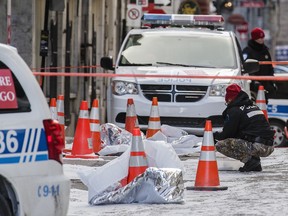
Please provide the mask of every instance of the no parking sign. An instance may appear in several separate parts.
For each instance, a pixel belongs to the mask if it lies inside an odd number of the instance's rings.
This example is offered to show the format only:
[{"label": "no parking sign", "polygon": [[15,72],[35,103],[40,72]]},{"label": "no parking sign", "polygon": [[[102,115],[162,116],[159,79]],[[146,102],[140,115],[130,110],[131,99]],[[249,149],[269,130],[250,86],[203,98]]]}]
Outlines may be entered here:
[{"label": "no parking sign", "polygon": [[127,22],[127,26],[132,27],[134,27],[139,28],[141,24],[142,8],[143,7],[138,5],[132,4],[128,4],[127,7],[127,17],[126,15]]}]

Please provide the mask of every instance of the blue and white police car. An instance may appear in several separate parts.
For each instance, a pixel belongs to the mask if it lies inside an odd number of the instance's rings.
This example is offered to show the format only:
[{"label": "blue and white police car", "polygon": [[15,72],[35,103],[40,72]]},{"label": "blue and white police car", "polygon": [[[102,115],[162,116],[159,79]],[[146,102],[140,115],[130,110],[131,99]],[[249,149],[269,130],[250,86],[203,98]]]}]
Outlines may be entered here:
[{"label": "blue and white police car", "polygon": [[29,68],[23,60],[18,54],[16,49],[8,45],[0,44],[0,153],[0,215],[7,216],[13,215],[20,216],[66,215],[68,210],[70,187],[70,180],[63,174],[62,159],[62,150],[64,146],[64,141],[61,137],[61,128],[57,121],[52,120],[48,105],[46,100],[37,81]]}]

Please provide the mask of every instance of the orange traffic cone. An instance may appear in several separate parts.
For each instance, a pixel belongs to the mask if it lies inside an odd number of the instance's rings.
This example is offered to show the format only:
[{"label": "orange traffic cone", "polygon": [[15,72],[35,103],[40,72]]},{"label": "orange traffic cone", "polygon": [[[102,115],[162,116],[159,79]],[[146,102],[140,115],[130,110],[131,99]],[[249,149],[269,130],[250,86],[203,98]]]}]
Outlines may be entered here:
[{"label": "orange traffic cone", "polygon": [[51,117],[53,120],[57,120],[58,119],[57,114],[56,102],[56,98],[51,98],[50,101],[50,107],[49,107],[50,109]]},{"label": "orange traffic cone", "polygon": [[197,172],[196,176],[195,185],[194,187],[187,187],[187,190],[226,190],[229,188],[227,187],[221,187],[220,185],[218,172],[218,168],[217,164],[215,151],[214,140],[212,131],[212,127],[211,120],[206,120],[204,136],[203,138],[200,156],[198,164]]},{"label": "orange traffic cone", "polygon": [[258,88],[258,91],[256,101],[256,105],[262,110],[264,114],[266,119],[268,120],[267,106],[265,96],[264,90],[264,86],[260,85]]},{"label": "orange traffic cone", "polygon": [[152,105],[149,119],[148,124],[148,128],[146,134],[146,138],[152,137],[154,134],[161,130],[161,125],[158,106],[158,101],[157,97],[153,97],[152,101]]},{"label": "orange traffic cone", "polygon": [[132,139],[132,143],[131,147],[129,164],[128,179],[128,183],[132,181],[133,181],[134,178],[141,174],[145,172],[148,167],[148,164],[146,156],[142,139],[141,134],[141,132],[139,128],[134,128],[132,133],[133,135]]},{"label": "orange traffic cone", "polygon": [[58,95],[57,100],[57,105],[56,103],[57,111],[57,118],[61,127],[62,135],[62,136],[65,142],[65,128],[64,111],[64,95]]},{"label": "orange traffic cone", "polygon": [[94,154],[93,153],[91,141],[90,120],[89,121],[88,105],[87,101],[82,101],[80,107],[80,111],[77,124],[72,148],[71,155],[66,155],[67,158],[95,158],[99,157]]},{"label": "orange traffic cone", "polygon": [[126,120],[125,118],[125,130],[129,131],[131,134],[133,131],[133,129],[139,125],[138,122],[137,116],[136,114],[134,102],[132,98],[129,98],[127,101]]},{"label": "orange traffic cone", "polygon": [[99,111],[98,99],[94,99],[92,105],[90,116],[90,128],[91,132],[92,148],[94,153],[98,153],[101,149],[101,145],[100,128]]}]

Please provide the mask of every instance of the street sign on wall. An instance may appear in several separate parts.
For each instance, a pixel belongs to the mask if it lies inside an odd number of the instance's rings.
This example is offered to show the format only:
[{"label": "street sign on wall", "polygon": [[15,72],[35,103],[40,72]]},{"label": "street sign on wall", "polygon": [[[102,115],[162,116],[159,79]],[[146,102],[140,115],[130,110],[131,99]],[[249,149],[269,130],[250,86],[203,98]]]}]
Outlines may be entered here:
[{"label": "street sign on wall", "polygon": [[143,7],[135,4],[128,4],[127,7],[127,15],[126,13],[127,25],[128,27],[132,27],[139,28],[141,24],[142,8]]}]

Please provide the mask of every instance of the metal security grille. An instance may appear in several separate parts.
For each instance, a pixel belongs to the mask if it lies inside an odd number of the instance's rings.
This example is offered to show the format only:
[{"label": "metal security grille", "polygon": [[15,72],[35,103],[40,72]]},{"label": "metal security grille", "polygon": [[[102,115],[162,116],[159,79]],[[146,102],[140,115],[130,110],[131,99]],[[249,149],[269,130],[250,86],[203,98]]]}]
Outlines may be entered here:
[{"label": "metal security grille", "polygon": [[151,101],[153,97],[157,97],[159,102],[173,102],[177,103],[186,102],[196,102],[202,99],[205,95],[207,91],[208,86],[200,86],[178,85],[153,85],[141,84],[140,87],[142,92],[145,97],[146,98]]}]

